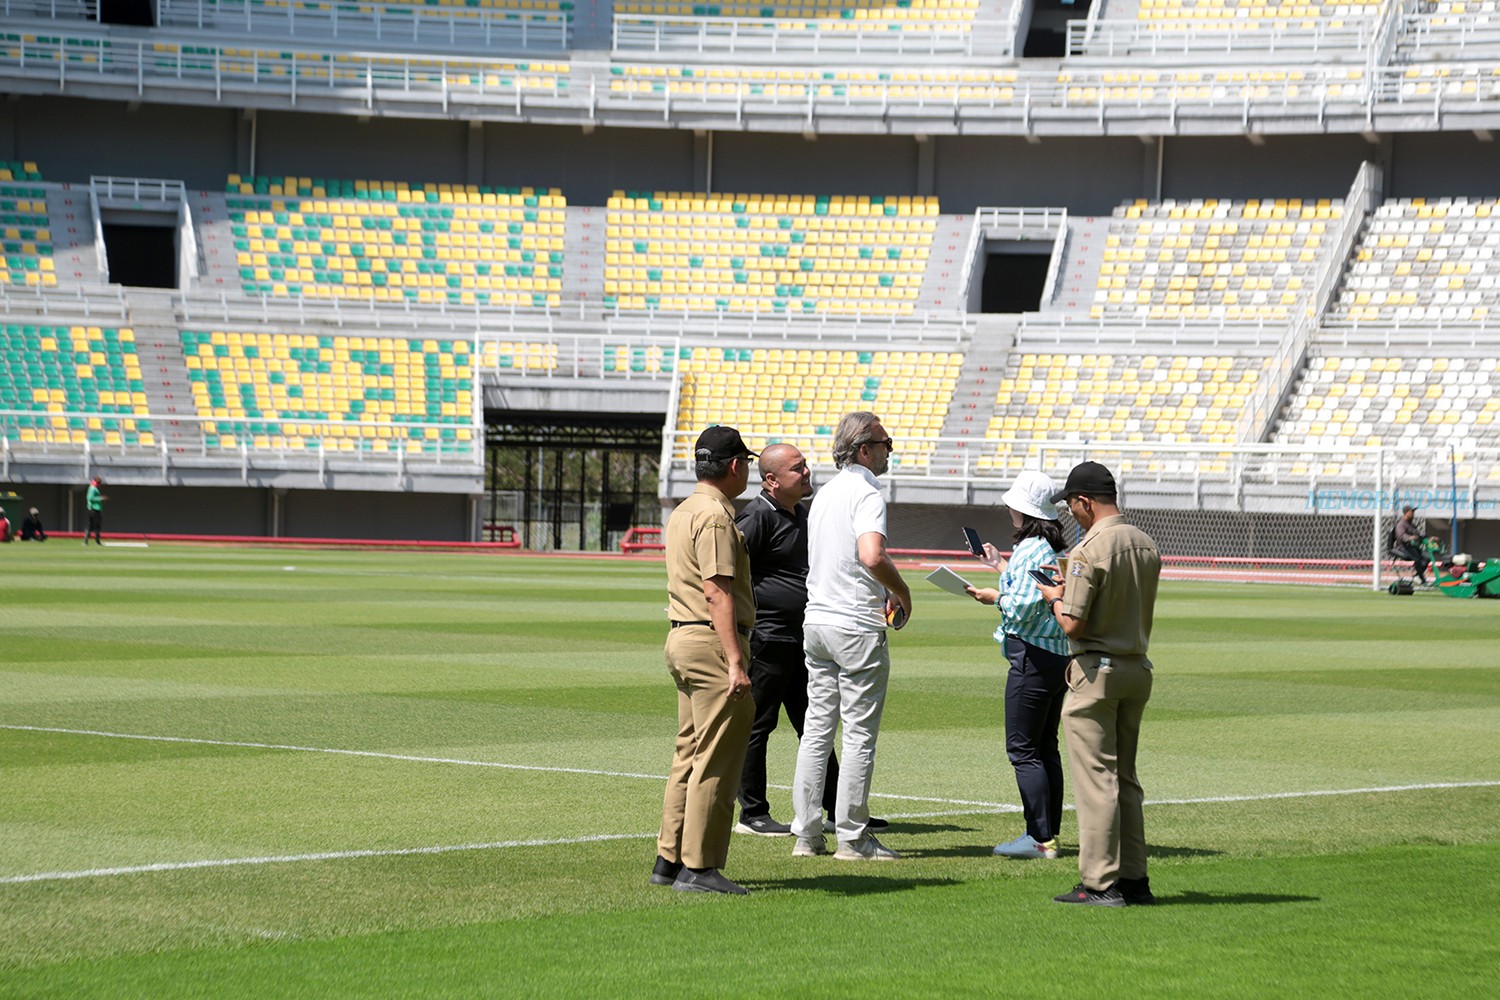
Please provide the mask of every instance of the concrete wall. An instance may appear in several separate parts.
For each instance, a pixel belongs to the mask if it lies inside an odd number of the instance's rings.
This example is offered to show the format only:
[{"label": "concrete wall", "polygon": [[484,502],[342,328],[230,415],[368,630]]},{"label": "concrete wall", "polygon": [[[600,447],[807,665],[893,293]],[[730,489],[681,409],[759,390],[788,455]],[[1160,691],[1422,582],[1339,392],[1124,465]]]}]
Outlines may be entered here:
[{"label": "concrete wall", "polygon": [[583,128],[262,112],[251,117],[233,109],[143,106],[77,99],[22,96],[0,102],[0,158],[36,160],[47,180],[81,182],[93,174],[177,178],[194,188],[219,190],[230,172],[457,182],[559,186],[573,205],[602,205],[614,189],[701,189],[808,193],[937,194],[946,213],[967,213],[978,205],[1058,205],[1080,214],[1103,214],[1126,199],[1162,197],[1337,197],[1345,194],[1362,159],[1382,163],[1391,195],[1495,194],[1500,187],[1500,144],[1463,132],[1382,136],[1268,136],[1260,146],[1238,137],[1024,139],[980,136],[937,136],[924,143],[911,136],[761,134],[663,129]]},{"label": "concrete wall", "polygon": [[[105,483],[104,534],[137,534],[141,533],[305,537],[471,541],[470,497],[460,494],[416,494],[339,491],[289,490],[274,498],[270,490],[245,488],[136,487]],[[6,504],[7,513],[18,528],[26,507],[36,506],[48,531],[82,530],[87,521],[83,502],[84,484],[0,484],[0,492],[14,491],[24,497],[24,507],[19,511]],[[280,532],[273,529],[279,503]]]}]

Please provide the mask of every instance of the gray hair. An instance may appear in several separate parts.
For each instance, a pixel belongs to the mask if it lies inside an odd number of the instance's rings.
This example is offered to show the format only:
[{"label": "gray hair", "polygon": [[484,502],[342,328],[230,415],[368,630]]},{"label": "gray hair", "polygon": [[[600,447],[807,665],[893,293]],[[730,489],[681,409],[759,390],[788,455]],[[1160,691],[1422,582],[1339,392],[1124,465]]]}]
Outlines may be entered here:
[{"label": "gray hair", "polygon": [[834,438],[833,451],[834,465],[841,470],[852,461],[860,446],[869,442],[870,429],[880,422],[880,418],[871,411],[854,411],[843,416],[839,422]]},{"label": "gray hair", "polygon": [[697,481],[701,482],[718,480],[728,475],[730,464],[735,460],[733,457],[695,461],[695,472]]}]

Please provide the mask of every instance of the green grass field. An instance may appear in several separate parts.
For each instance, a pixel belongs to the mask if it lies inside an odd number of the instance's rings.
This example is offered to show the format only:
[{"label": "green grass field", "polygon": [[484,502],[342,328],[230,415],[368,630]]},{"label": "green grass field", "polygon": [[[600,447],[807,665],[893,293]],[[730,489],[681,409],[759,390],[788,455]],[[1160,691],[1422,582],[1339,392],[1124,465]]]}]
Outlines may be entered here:
[{"label": "green grass field", "polygon": [[[894,819],[886,842],[909,857],[877,866],[790,857],[790,841],[737,837],[726,871],[756,890],[746,899],[685,895],[646,885],[675,718],[675,695],[662,665],[664,578],[659,564],[481,555],[174,548],[92,550],[57,541],[0,552],[0,996],[114,997],[547,996],[1478,996],[1495,986],[1500,953],[1500,603],[1286,587],[1165,584],[1152,649],[1159,670],[1141,755],[1157,907],[1110,910],[1057,906],[1049,898],[1076,882],[1076,860],[1001,862],[989,847],[1021,831],[1002,735],[1002,674],[990,611],[918,583],[914,622],[893,639],[893,672],[876,773],[876,811]],[[796,743],[785,723],[773,739],[772,779],[790,783]],[[773,792],[777,816],[790,817],[789,792]]]}]

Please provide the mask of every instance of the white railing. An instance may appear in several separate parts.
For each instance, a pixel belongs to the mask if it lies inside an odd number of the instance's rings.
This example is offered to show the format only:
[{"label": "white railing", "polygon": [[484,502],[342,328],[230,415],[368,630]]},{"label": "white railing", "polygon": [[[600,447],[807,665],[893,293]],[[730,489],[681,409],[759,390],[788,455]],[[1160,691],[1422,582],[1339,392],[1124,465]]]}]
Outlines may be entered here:
[{"label": "white railing", "polygon": [[1220,56],[1305,60],[1310,56],[1323,56],[1335,61],[1340,57],[1358,56],[1361,63],[1381,24],[1377,17],[1277,17],[1269,15],[1249,18],[1155,21],[1091,19],[1067,22],[1067,51],[1070,56],[1103,58],[1187,56],[1195,60],[1212,60]]},{"label": "white railing", "polygon": [[1445,323],[1438,318],[1431,321],[1408,323],[1392,320],[1373,321],[1352,319],[1343,319],[1327,322],[1320,327],[1314,339],[1315,346],[1325,350],[1332,347],[1371,349],[1428,354],[1432,351],[1454,350],[1493,353],[1500,333],[1500,320],[1485,320]]},{"label": "white railing", "polygon": [[0,0],[0,13],[7,18],[43,18],[90,21],[95,19],[96,0]]},{"label": "white railing", "polygon": [[180,311],[188,324],[326,324],[338,327],[421,331],[439,329],[461,333],[507,330],[526,336],[605,329],[671,338],[685,332],[700,338],[743,338],[818,342],[867,339],[888,342],[958,342],[972,330],[972,318],[960,311],[919,312],[906,316],[821,315],[810,317],[768,313],[695,312],[686,310],[629,311],[585,301],[551,308],[508,305],[479,306],[443,303],[379,302],[373,299],[319,299],[197,292],[180,298]]},{"label": "white railing", "polygon": [[241,32],[253,37],[282,34],[303,39],[321,36],[352,42],[372,41],[395,45],[458,47],[489,50],[500,47],[562,51],[571,45],[572,13],[560,11],[515,11],[465,7],[421,6],[382,0],[348,3],[292,2],[272,6],[263,0],[157,0],[159,27]]},{"label": "white railing", "polygon": [[1477,58],[1500,54],[1500,23],[1492,13],[1473,8],[1462,13],[1437,14],[1428,9],[1422,0],[1387,0],[1394,7],[1393,26],[1389,48],[1392,53],[1398,46],[1407,59],[1445,58]]},{"label": "white railing", "polygon": [[189,203],[185,197],[179,207],[179,212],[176,226],[180,242],[180,259],[178,287],[183,289],[191,287],[198,277],[200,272],[199,249],[196,238],[196,232]]},{"label": "white railing", "polygon": [[1028,133],[1042,129],[1161,124],[1179,128],[1186,119],[1221,122],[1251,132],[1262,122],[1296,115],[1324,124],[1332,114],[1342,116],[1344,127],[1368,128],[1377,113],[1441,121],[1444,114],[1480,111],[1500,115],[1500,87],[1488,65],[1423,66],[1413,77],[1401,66],[1376,70],[1323,65],[1278,76],[1260,67],[1150,70],[1138,83],[1121,82],[1119,71],[1082,68],[969,72],[945,81],[858,80],[867,69],[810,69],[797,80],[764,81],[750,68],[729,69],[709,87],[703,81],[667,76],[633,88],[629,65],[574,63],[570,73],[514,71],[510,62],[474,57],[336,52],[305,46],[246,49],[154,32],[148,40],[80,29],[44,35],[0,29],[0,81],[41,84],[62,94],[77,86],[96,96],[102,83],[115,93],[169,100],[177,90],[227,103],[274,97],[292,106],[314,99],[348,109],[450,114],[455,103],[499,114],[567,113],[586,122],[623,112],[670,120],[678,113],[742,124],[749,115],[800,119],[813,129],[823,116],[898,122],[907,117],[925,129],[944,122]]},{"label": "white railing", "polygon": [[1083,315],[1028,315],[1022,319],[1016,335],[1016,349],[1061,348],[1070,353],[1079,353],[1087,346],[1092,354],[1107,348],[1115,349],[1210,348],[1235,352],[1258,352],[1276,345],[1286,333],[1286,322],[1267,319],[1232,321],[1183,319],[1140,321],[1100,318]]},{"label": "white railing", "polygon": [[485,104],[513,107],[519,115],[527,98],[557,97],[569,87],[566,74],[514,70],[511,62],[473,57],[347,52],[334,53],[313,47],[244,48],[243,40],[224,46],[210,39],[173,38],[161,31],[146,39],[127,38],[103,32],[69,32],[42,36],[0,29],[0,78],[46,79],[66,93],[69,85],[106,82],[142,97],[148,82],[154,87],[187,88],[197,94],[212,93],[216,101],[225,101],[228,94],[279,93],[295,107],[300,99],[325,95],[371,109],[377,100],[447,110],[454,95]]},{"label": "white railing", "polygon": [[612,49],[635,56],[645,52],[687,56],[721,57],[728,53],[763,55],[856,55],[937,56],[972,55],[972,31],[958,22],[903,21],[898,31],[883,23],[867,24],[832,21],[833,29],[824,30],[818,18],[781,19],[670,15],[654,16],[616,14],[612,20]]},{"label": "white railing", "polygon": [[[9,462],[57,461],[85,454],[100,458],[162,461],[167,468],[182,461],[250,457],[254,467],[270,462],[309,466],[331,458],[363,464],[395,462],[398,451],[406,465],[467,466],[479,462],[483,441],[482,427],[466,424],[422,422],[376,423],[304,419],[298,415],[252,418],[226,418],[175,413],[167,415],[0,409],[0,434]],[[409,431],[436,428],[440,439],[420,441],[420,451],[410,451]],[[73,441],[77,432],[102,436],[110,423],[121,440],[112,444],[97,440]],[[470,441],[442,440],[442,432],[468,429]],[[123,424],[128,421],[151,428],[132,431],[138,440],[127,444]],[[139,434],[151,433],[152,444],[139,443]],[[80,426],[52,427],[57,420]],[[33,440],[23,441],[23,428]],[[24,422],[43,426],[22,427]],[[95,421],[100,428],[87,429]]]},{"label": "white railing", "polygon": [[59,285],[43,289],[20,286],[0,286],[0,309],[15,320],[24,317],[38,316],[44,319],[56,317],[61,321],[79,314],[86,318],[95,317],[123,320],[127,314],[127,303],[123,289],[119,286],[99,285]]},{"label": "white railing", "polygon": [[[518,342],[485,332],[479,336],[476,346],[475,374],[499,380],[603,379],[608,381],[645,382],[664,382],[672,379],[679,362],[677,337],[613,336],[606,334],[558,334],[549,338]],[[508,367],[497,362],[501,355],[512,360]],[[493,354],[497,363],[488,363]],[[639,371],[635,366],[637,359],[641,364]]]},{"label": "white railing", "polygon": [[[1500,464],[1500,446],[1465,448],[1454,457],[1449,451],[1349,444],[1332,448],[1282,443],[1247,444],[1130,442],[1080,435],[1076,439],[1036,438],[987,439],[905,436],[896,438],[888,480],[935,478],[943,482],[1008,483],[1020,467],[1063,473],[1075,463],[1093,458],[1115,468],[1124,496],[1153,484],[1194,484],[1251,482],[1308,494],[1314,504],[1318,491],[1360,485],[1375,489],[1378,469],[1383,467],[1387,483],[1431,484],[1448,489],[1454,460],[1467,470],[1487,470]],[[798,445],[815,471],[832,470],[832,434],[799,435],[743,423],[737,426],[750,448],[773,439]],[[699,430],[676,432],[674,411],[666,433],[671,468],[689,475],[693,473],[692,444]],[[1473,512],[1500,513],[1500,487],[1476,484],[1478,491],[1459,498]],[[917,461],[902,461],[903,451],[928,456]],[[980,462],[981,458],[999,462],[994,468]]]},{"label": "white railing", "polygon": [[1054,207],[982,207],[975,208],[976,225],[982,228],[990,238],[1004,239],[1013,233],[1019,236],[1040,235],[1054,239],[1059,228],[1065,228],[1067,223],[1067,209]]},{"label": "white railing", "polygon": [[92,176],[90,180],[91,189],[99,199],[129,201],[142,208],[175,211],[177,205],[186,202],[186,188],[182,180],[138,178],[124,178],[108,176]]},{"label": "white railing", "polygon": [[99,270],[99,277],[102,282],[109,283],[109,269],[108,254],[103,232],[102,216],[97,187],[91,183],[88,197],[92,223],[95,252]]},{"label": "white railing", "polygon": [[1378,20],[1377,32],[1368,52],[1367,63],[1372,69],[1387,65],[1394,61],[1394,56],[1404,30],[1404,22],[1408,13],[1413,13],[1424,0],[1383,0],[1376,16]]},{"label": "white railing", "polygon": [[1050,304],[1060,263],[1058,256],[1065,246],[1067,230],[1067,209],[1044,207],[980,207],[975,209],[974,220],[963,260],[966,271],[962,301],[967,303],[971,299],[981,241],[985,239],[1009,239],[1050,238],[1053,242],[1052,257],[1040,302]]},{"label": "white railing", "polygon": [[1041,296],[1039,302],[1041,306],[1050,306],[1056,297],[1057,289],[1065,263],[1071,236],[1071,229],[1064,223],[1057,232],[1044,281]]}]

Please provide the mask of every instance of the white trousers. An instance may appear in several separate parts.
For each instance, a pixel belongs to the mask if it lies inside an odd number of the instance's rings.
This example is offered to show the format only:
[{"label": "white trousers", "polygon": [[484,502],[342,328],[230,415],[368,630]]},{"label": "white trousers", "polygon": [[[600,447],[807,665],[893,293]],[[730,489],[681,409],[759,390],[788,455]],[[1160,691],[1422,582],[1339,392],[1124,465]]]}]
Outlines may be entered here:
[{"label": "white trousers", "polygon": [[890,666],[886,632],[846,632],[826,626],[809,625],[804,628],[804,650],[808,676],[808,705],[800,742],[793,787],[795,814],[792,830],[797,837],[812,838],[822,835],[822,806],[827,764],[841,718],[844,728],[835,814],[837,840],[844,842],[857,841],[864,835],[870,814],[868,804],[878,732],[884,705]]}]

